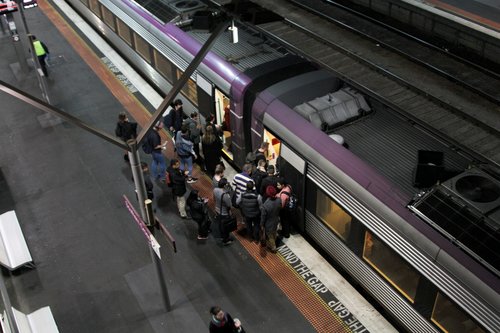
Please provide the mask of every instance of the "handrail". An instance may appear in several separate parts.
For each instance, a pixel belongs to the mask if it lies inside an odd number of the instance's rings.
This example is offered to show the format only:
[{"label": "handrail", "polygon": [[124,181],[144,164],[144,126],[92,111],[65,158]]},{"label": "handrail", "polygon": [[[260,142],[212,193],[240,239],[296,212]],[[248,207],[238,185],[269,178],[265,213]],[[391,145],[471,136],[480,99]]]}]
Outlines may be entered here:
[{"label": "handrail", "polygon": [[174,253],[177,253],[176,241],[175,240],[168,230],[160,221],[156,216],[155,219],[156,225],[164,235],[167,240],[172,247],[174,251]]}]

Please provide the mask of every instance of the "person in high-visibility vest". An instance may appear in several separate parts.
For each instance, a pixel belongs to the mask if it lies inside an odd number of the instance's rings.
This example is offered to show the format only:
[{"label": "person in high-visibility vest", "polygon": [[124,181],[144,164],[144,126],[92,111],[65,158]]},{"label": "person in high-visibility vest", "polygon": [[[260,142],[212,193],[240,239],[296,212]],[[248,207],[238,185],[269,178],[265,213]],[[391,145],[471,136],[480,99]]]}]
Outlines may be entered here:
[{"label": "person in high-visibility vest", "polygon": [[38,58],[41,68],[45,76],[48,77],[48,72],[46,66],[45,60],[47,56],[49,53],[49,51],[46,45],[42,42],[37,39],[36,36],[32,36],[33,45],[35,53]]}]

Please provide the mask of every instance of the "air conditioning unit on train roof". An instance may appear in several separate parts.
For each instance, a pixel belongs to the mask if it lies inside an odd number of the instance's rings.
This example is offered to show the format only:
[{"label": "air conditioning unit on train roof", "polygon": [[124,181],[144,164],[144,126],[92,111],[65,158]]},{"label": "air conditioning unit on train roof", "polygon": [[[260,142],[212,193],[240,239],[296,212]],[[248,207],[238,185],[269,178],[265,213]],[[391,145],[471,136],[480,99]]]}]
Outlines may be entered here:
[{"label": "air conditioning unit on train roof", "polygon": [[491,212],[492,213],[496,210],[500,210],[500,181],[478,168],[473,168],[462,173],[442,183],[442,186],[450,191],[480,212],[487,215]]},{"label": "air conditioning unit on train roof", "polygon": [[202,9],[206,7],[206,5],[200,1],[196,0],[177,0],[179,1],[174,1],[169,3],[169,6],[175,11],[179,14],[185,14],[196,11]]}]

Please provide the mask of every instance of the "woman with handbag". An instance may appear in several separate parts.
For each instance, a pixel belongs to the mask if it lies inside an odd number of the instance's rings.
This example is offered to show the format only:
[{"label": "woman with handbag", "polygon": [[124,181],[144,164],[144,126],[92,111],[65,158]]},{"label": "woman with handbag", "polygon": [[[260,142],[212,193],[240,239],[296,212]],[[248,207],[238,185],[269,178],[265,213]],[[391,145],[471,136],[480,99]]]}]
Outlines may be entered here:
[{"label": "woman with handbag", "polygon": [[218,187],[214,189],[213,193],[214,193],[215,206],[216,220],[218,222],[223,243],[225,246],[229,245],[233,242],[230,237],[230,232],[234,231],[233,227],[236,225],[236,220],[231,214],[230,207],[231,209],[231,199],[230,186],[226,178],[222,178],[218,183]]}]

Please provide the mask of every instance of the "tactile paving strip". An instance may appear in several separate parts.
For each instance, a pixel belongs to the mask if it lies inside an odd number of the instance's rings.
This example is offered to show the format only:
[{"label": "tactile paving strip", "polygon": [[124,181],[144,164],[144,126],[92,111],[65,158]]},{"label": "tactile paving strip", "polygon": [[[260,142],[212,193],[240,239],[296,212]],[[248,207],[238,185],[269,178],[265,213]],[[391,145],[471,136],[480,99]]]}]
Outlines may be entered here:
[{"label": "tactile paving strip", "polygon": [[241,244],[290,300],[301,312],[317,331],[322,333],[343,332],[352,332],[349,328],[321,298],[314,291],[298,274],[279,253],[274,254],[269,252],[264,256],[261,255],[260,245],[251,242],[236,233],[234,234]]}]

